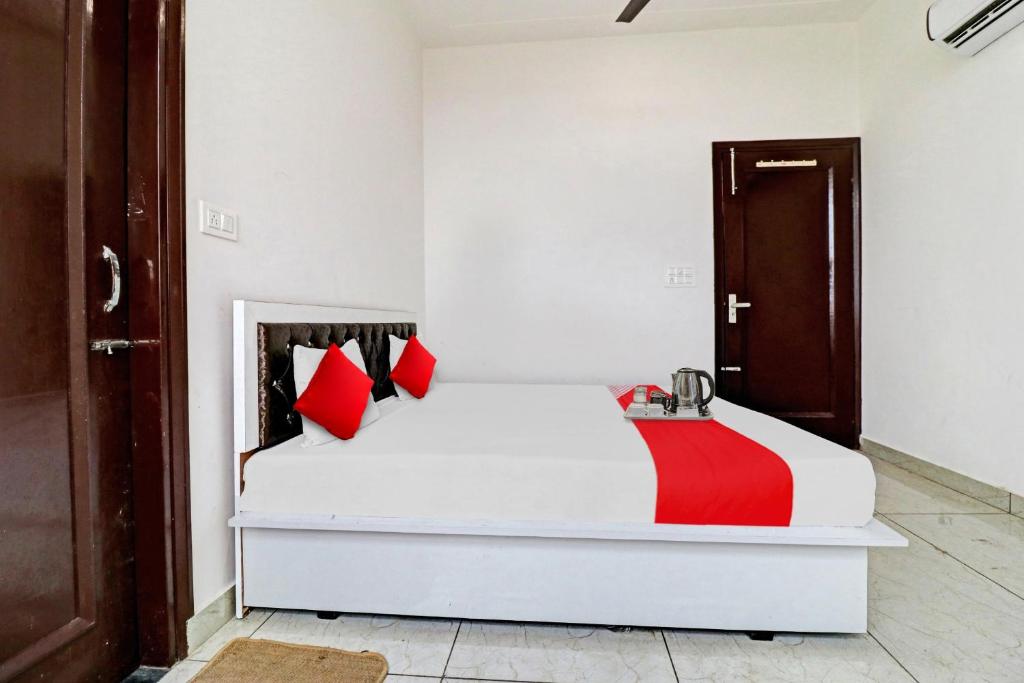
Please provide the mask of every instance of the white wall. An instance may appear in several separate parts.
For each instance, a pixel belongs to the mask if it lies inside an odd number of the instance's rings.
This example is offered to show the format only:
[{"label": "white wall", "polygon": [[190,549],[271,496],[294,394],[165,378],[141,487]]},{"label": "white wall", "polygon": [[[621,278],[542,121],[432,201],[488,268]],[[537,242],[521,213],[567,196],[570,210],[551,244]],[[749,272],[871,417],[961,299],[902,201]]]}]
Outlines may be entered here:
[{"label": "white wall", "polygon": [[863,242],[863,428],[864,436],[1017,493],[1024,493],[1024,297],[1024,279],[1020,278],[1024,236],[1024,28],[1018,28],[974,58],[957,57],[927,42],[922,21],[930,0],[877,1],[860,23],[862,78],[864,233]]},{"label": "white wall", "polygon": [[[864,135],[864,432],[870,438],[1023,493],[1024,387],[1022,280],[1013,276],[1024,246],[1023,137],[1024,30],[1018,30],[972,60],[950,56],[923,40],[922,17],[929,0],[878,1],[859,25],[753,29],[428,50],[422,60],[418,42],[397,3],[303,0],[302,7],[273,0],[206,0],[188,5],[186,57],[190,407],[195,604],[199,610],[233,582],[231,537],[225,523],[231,512],[230,300],[239,297],[426,311],[428,344],[440,357],[439,374],[447,379],[593,382],[667,379],[667,371],[684,363],[711,368],[713,356],[711,141],[715,140]],[[241,240],[237,245],[198,234],[197,199],[202,197],[241,213]],[[669,265],[697,266],[697,289],[664,289],[660,277]]]},{"label": "white wall", "polygon": [[[749,29],[427,50],[425,54],[424,113],[426,257],[428,344],[439,358],[438,374],[448,379],[572,382],[668,380],[668,372],[682,365],[712,368],[714,339],[711,144],[714,140],[850,136],[858,133],[854,24],[809,27]],[[694,289],[666,289],[661,284],[666,265],[696,265],[700,285]]]},{"label": "white wall", "polygon": [[[423,310],[421,49],[398,3],[385,0],[366,2],[251,0],[190,1],[186,21],[187,63],[186,97],[188,224],[188,304],[192,542],[195,604],[198,611],[233,583],[233,545],[226,522],[232,513],[231,299],[238,298]],[[240,212],[240,241],[236,244],[199,234],[197,204],[200,197]]]}]

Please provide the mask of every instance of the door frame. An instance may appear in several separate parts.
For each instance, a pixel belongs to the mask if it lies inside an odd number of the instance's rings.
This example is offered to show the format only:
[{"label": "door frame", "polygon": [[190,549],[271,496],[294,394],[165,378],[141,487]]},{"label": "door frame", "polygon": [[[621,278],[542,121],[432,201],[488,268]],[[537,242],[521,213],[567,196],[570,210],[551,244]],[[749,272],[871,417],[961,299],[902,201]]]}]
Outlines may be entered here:
[{"label": "door frame", "polygon": [[186,621],[193,613],[189,487],[186,296],[184,97],[184,0],[128,0],[127,136],[128,262],[155,266],[155,278],[129,278],[129,335],[131,339],[156,339],[155,352],[132,353],[133,465],[136,579],[139,664],[166,667],[187,656]]},{"label": "door frame", "polygon": [[722,379],[719,368],[725,365],[724,351],[725,347],[727,293],[725,286],[724,212],[718,197],[725,197],[728,175],[717,160],[731,148],[787,149],[796,146],[806,149],[824,149],[851,148],[854,157],[852,199],[853,308],[854,350],[854,428],[858,440],[861,433],[862,394],[861,389],[862,364],[861,349],[861,304],[862,300],[861,223],[861,138],[856,137],[826,138],[771,140],[719,141],[712,143],[714,230],[713,237],[714,251],[715,343],[715,380]]}]

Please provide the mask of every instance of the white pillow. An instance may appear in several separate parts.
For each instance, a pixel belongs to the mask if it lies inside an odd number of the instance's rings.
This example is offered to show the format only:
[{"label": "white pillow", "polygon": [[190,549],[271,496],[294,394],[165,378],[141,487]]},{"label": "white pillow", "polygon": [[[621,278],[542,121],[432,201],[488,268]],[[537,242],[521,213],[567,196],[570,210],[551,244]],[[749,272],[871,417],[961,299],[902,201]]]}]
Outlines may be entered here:
[{"label": "white pillow", "polygon": [[[293,372],[297,397],[302,395],[316,371],[326,351],[325,349],[315,349],[297,345],[293,351]],[[334,440],[338,438],[316,422],[300,414],[303,428],[302,446],[307,447],[320,445]],[[341,350],[347,358],[365,373],[365,364],[357,341],[353,339],[342,344]],[[360,424],[360,429],[380,418],[380,411],[371,394],[368,400]]]},{"label": "white pillow", "polygon": [[[390,370],[393,371],[403,352],[408,340],[401,339],[394,335],[389,334],[389,362]],[[394,384],[397,395],[400,400],[409,400],[414,399],[411,393],[396,383]]]}]

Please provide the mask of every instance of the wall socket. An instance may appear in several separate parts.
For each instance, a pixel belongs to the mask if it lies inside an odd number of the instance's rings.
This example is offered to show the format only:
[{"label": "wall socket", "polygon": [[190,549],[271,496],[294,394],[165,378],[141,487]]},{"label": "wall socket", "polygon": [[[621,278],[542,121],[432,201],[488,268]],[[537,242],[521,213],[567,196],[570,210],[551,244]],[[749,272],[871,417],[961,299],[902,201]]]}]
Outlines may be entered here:
[{"label": "wall socket", "polygon": [[205,234],[233,241],[238,241],[239,223],[237,212],[233,212],[200,200],[199,204],[200,216],[200,231]]}]

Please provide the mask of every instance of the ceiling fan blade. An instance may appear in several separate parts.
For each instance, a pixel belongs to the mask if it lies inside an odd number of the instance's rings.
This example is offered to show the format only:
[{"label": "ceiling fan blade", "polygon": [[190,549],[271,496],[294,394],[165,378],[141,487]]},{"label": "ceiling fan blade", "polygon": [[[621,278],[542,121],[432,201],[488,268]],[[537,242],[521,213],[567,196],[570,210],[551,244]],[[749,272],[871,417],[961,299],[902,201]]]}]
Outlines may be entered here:
[{"label": "ceiling fan blade", "polygon": [[650,0],[630,0],[616,21],[624,23],[630,23],[644,8]]}]

